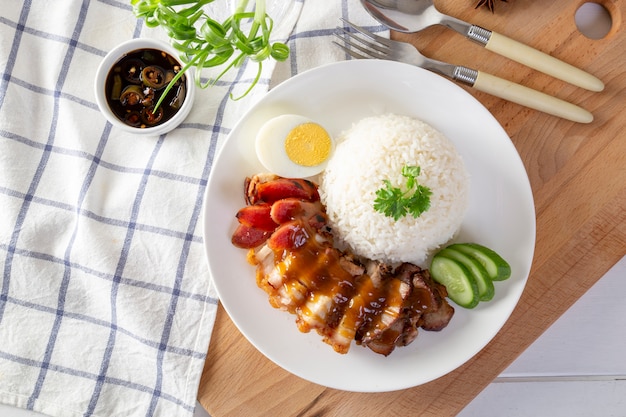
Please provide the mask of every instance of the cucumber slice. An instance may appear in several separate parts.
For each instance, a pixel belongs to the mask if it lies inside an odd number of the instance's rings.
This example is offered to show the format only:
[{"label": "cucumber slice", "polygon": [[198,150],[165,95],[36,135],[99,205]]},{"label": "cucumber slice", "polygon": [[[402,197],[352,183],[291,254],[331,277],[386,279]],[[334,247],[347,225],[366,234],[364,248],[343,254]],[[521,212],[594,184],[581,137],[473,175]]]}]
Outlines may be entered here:
[{"label": "cucumber slice", "polygon": [[473,258],[465,254],[450,247],[440,250],[440,254],[457,261],[464,265],[470,272],[477,283],[478,293],[480,301],[488,301],[493,298],[495,291],[494,284],[482,264]]},{"label": "cucumber slice", "polygon": [[511,269],[509,264],[498,254],[494,251],[484,246],[474,243],[458,243],[449,246],[449,248],[459,251],[471,257],[480,262],[488,273],[490,278],[494,281],[500,281],[508,279],[511,274]]},{"label": "cucumber slice", "polygon": [[433,257],[430,270],[432,278],[437,282],[445,286],[448,293],[448,297],[457,304],[462,307],[469,308],[475,307],[479,301],[478,288],[476,283],[468,269],[459,262],[442,255],[438,254]]}]

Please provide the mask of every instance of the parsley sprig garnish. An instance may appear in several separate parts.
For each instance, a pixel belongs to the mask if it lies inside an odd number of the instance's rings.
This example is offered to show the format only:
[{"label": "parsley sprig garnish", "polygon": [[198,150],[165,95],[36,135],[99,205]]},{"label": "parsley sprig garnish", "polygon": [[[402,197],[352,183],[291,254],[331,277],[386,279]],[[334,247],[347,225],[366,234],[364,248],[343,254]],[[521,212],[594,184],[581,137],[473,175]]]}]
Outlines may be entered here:
[{"label": "parsley sprig garnish", "polygon": [[404,166],[402,169],[402,176],[406,178],[406,190],[392,186],[391,182],[387,179],[383,180],[384,186],[376,191],[376,197],[373,208],[388,217],[392,217],[396,221],[410,213],[415,219],[430,208],[430,197],[432,194],[431,188],[418,184],[416,179],[420,174],[421,170],[419,166]]}]

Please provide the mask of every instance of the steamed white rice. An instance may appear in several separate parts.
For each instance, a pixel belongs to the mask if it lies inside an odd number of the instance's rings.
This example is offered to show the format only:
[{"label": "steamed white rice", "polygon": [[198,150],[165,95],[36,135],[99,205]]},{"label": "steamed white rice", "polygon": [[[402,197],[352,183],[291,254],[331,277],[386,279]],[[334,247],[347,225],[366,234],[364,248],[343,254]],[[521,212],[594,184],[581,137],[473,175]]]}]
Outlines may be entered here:
[{"label": "steamed white rice", "polygon": [[[450,240],[458,232],[468,206],[469,188],[469,177],[461,157],[452,143],[442,134],[424,122],[410,117],[389,114],[362,119],[337,139],[336,149],[320,179],[320,197],[326,208],[336,242],[340,247],[348,248],[358,255],[371,259],[393,263],[402,262],[411,262],[422,266],[432,252]],[[405,189],[406,179],[400,174],[404,165],[421,166],[421,172],[416,181],[432,190],[430,209],[417,218],[409,214],[397,221],[373,209],[376,191],[384,186],[383,180],[388,179],[394,187]]]}]

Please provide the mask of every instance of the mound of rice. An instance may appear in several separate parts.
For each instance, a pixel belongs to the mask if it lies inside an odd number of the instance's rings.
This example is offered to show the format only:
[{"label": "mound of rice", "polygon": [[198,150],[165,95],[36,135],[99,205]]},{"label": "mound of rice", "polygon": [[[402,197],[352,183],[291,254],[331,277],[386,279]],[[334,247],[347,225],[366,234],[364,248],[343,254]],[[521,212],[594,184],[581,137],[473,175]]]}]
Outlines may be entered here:
[{"label": "mound of rice", "polygon": [[[469,177],[461,157],[452,143],[442,134],[424,122],[410,117],[389,114],[362,119],[338,138],[336,148],[324,172],[320,175],[319,188],[321,200],[325,204],[336,243],[343,248],[352,250],[355,254],[372,259],[391,263],[410,262],[422,266],[432,252],[451,239],[459,229],[468,206],[469,188]],[[409,214],[397,221],[373,209],[376,191],[384,186],[383,180],[388,179],[394,187],[406,188],[406,179],[400,174],[404,165],[421,166],[421,172],[416,181],[432,190],[430,209],[417,218]]]}]

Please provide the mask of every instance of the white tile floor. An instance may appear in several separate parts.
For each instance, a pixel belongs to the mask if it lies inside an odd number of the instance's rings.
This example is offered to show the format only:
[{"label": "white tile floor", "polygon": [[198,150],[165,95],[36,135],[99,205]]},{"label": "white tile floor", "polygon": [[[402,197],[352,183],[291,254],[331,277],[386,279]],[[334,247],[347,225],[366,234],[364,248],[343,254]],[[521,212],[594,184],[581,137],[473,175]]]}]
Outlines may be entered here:
[{"label": "white tile floor", "polygon": [[[562,417],[626,417],[626,325],[626,303],[623,298],[626,293],[626,256],[612,269],[470,404],[457,417]],[[41,414],[0,405],[0,417],[41,417]],[[194,417],[210,417],[202,408],[198,405]]]}]

